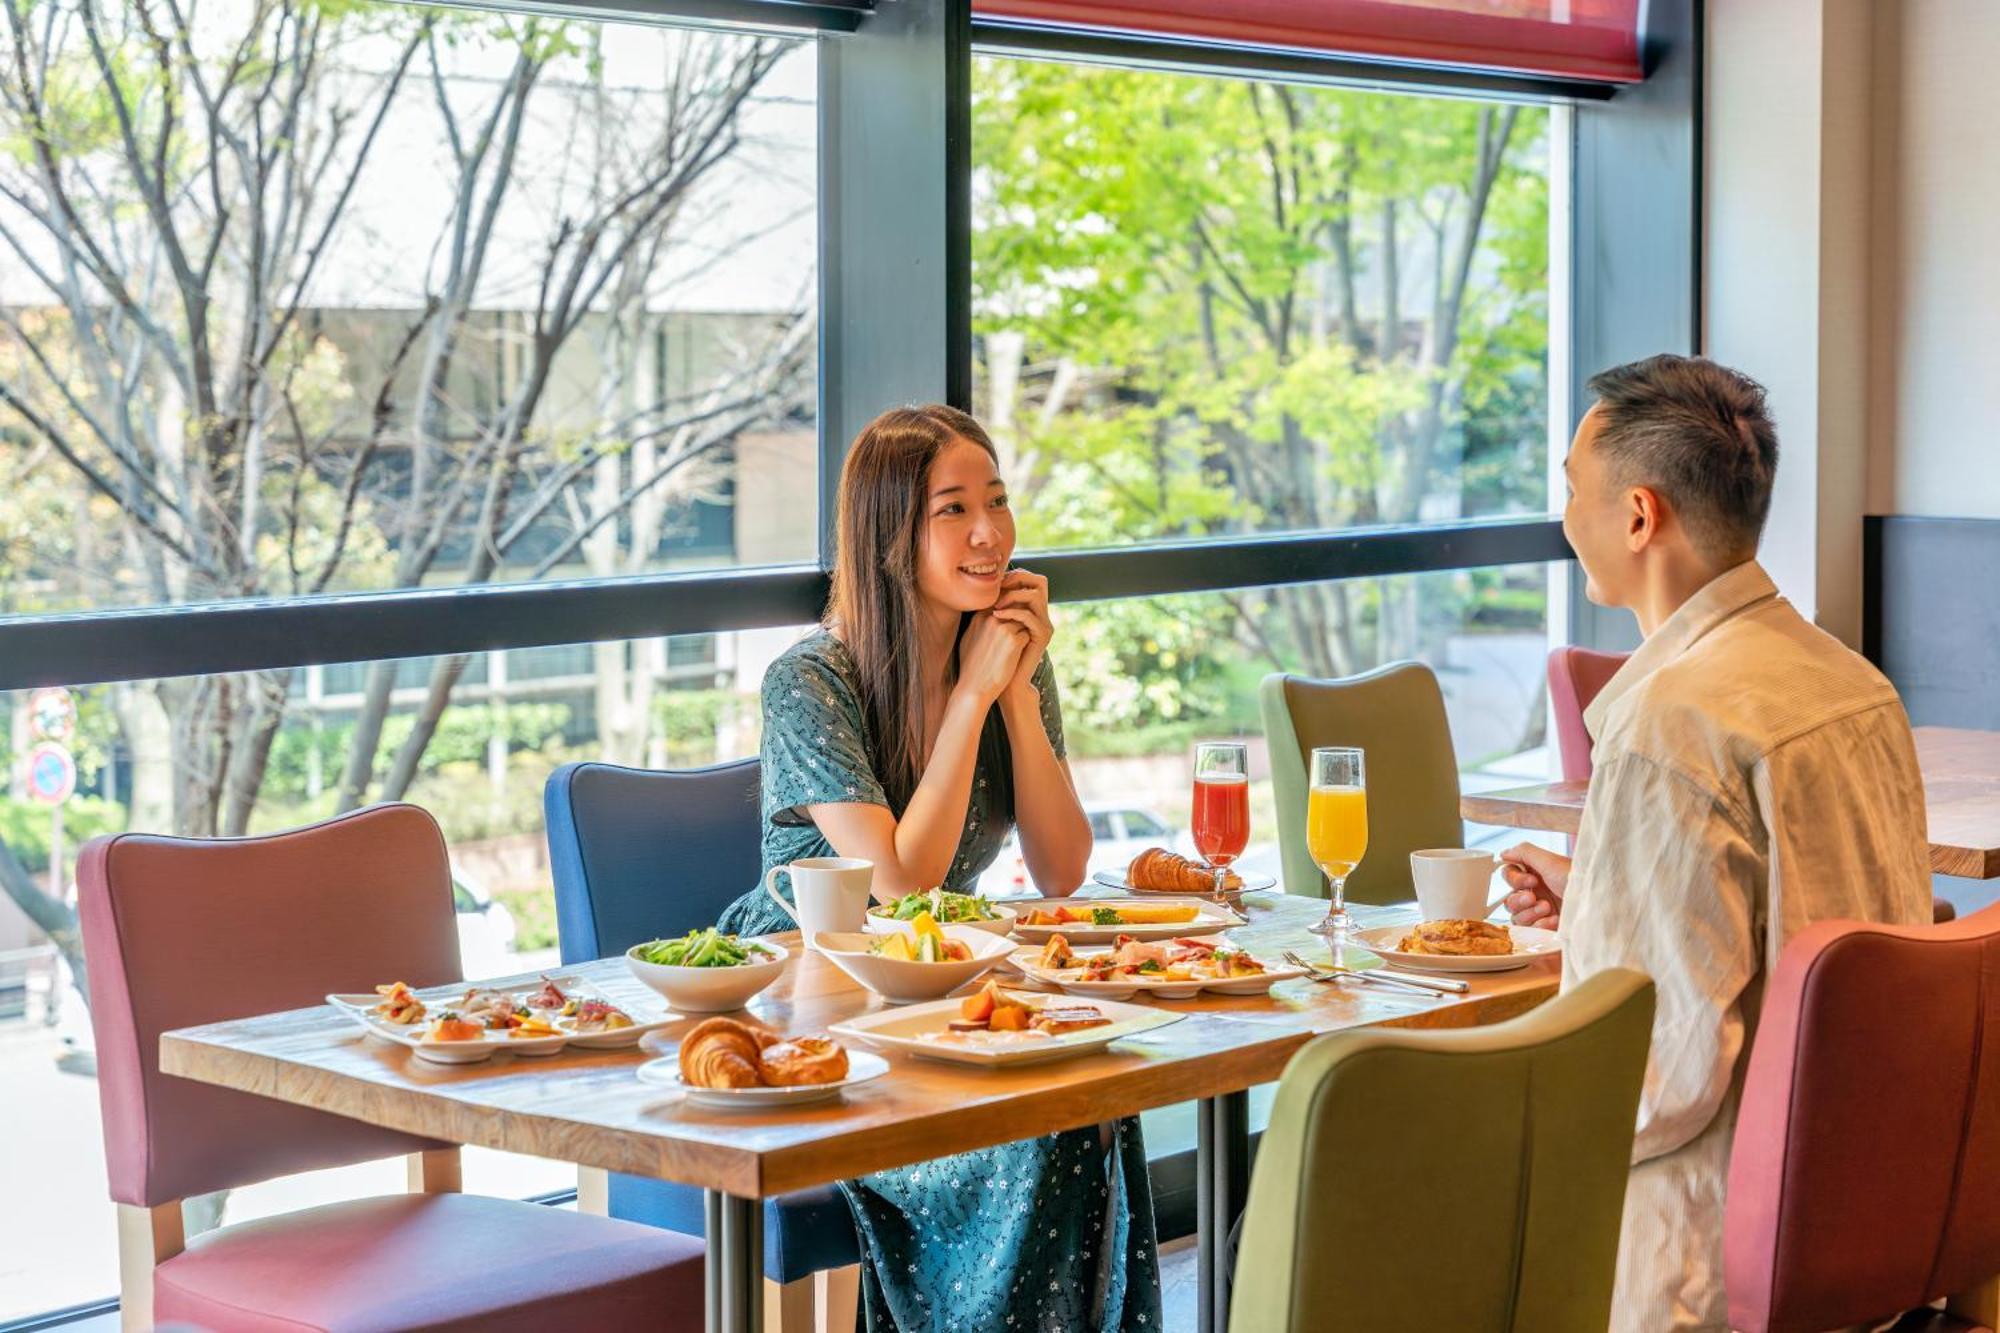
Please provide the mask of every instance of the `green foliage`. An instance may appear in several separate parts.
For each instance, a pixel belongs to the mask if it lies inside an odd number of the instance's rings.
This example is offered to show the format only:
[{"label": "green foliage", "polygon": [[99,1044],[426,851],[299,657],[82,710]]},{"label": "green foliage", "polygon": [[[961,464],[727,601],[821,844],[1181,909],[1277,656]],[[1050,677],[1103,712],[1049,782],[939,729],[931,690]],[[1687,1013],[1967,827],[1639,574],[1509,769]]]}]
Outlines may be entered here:
[{"label": "green foliage", "polygon": [[[652,719],[655,732],[665,740],[667,766],[675,768],[707,765],[728,757],[717,753],[718,730],[725,721],[754,732],[761,709],[757,694],[722,690],[673,690],[657,692],[652,699]],[[740,753],[754,749],[756,737],[739,732],[735,748]]]},{"label": "green foliage", "polygon": [[[0,843],[8,847],[32,873],[46,874],[50,857],[51,807],[37,802],[0,796]],[[126,824],[126,807],[116,802],[81,796],[72,798],[64,807],[65,861],[73,865],[77,849],[91,837],[124,831]]]},{"label": "green foliage", "polygon": [[508,910],[516,924],[515,949],[521,953],[557,947],[560,942],[553,890],[547,886],[493,890],[492,899]]},{"label": "green foliage", "polygon": [[[420,763],[419,774],[431,773],[452,764],[469,764],[483,769],[489,740],[497,734],[504,737],[508,752],[545,750],[570,723],[569,705],[552,703],[458,705],[445,711]],[[309,719],[295,715],[274,737],[266,772],[264,794],[270,800],[296,802],[306,799],[313,753],[317,752],[322,784],[329,788],[336,784],[352,740],[353,724],[350,720],[313,727]],[[415,721],[409,713],[397,713],[386,719],[378,753],[393,754],[406,740]]]}]

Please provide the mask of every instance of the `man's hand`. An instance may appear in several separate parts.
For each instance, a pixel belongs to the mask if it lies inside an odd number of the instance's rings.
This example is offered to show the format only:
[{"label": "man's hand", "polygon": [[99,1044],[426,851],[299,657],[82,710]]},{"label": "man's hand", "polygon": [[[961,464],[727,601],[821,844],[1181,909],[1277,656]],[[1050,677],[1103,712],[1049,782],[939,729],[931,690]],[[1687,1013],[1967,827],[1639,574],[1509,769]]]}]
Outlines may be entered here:
[{"label": "man's hand", "polygon": [[1502,875],[1511,890],[1504,903],[1516,925],[1537,927],[1553,930],[1558,928],[1562,901],[1571,869],[1570,858],[1531,844],[1518,844],[1502,854]]}]

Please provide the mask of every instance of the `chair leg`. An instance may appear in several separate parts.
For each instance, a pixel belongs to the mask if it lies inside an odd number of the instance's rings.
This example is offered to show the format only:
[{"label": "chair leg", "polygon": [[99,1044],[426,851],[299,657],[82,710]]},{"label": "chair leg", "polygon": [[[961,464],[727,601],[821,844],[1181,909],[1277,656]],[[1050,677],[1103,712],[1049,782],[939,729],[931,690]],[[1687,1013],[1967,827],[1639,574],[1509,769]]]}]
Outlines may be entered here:
[{"label": "chair leg", "polygon": [[407,1191],[414,1193],[462,1193],[462,1162],[460,1149],[456,1146],[405,1155]]},{"label": "chair leg", "polygon": [[851,1264],[840,1268],[823,1271],[814,1275],[818,1290],[819,1324],[813,1333],[854,1333],[857,1321],[860,1278],[859,1264]]},{"label": "chair leg", "polygon": [[768,1277],[763,1278],[764,1322],[766,1333],[813,1333],[815,1322],[815,1274],[783,1284]]},{"label": "chair leg", "polygon": [[579,1166],[577,1170],[577,1212],[608,1217],[608,1170]]},{"label": "chair leg", "polygon": [[2000,1277],[1995,1277],[1965,1292],[1955,1294],[1947,1298],[1946,1311],[1973,1324],[1989,1328],[2000,1326]]},{"label": "chair leg", "polygon": [[154,1325],[153,1269],[183,1251],[186,1238],[179,1199],[165,1204],[151,1207],[122,1204],[116,1205],[120,1277],[121,1327],[126,1330],[147,1330]]}]

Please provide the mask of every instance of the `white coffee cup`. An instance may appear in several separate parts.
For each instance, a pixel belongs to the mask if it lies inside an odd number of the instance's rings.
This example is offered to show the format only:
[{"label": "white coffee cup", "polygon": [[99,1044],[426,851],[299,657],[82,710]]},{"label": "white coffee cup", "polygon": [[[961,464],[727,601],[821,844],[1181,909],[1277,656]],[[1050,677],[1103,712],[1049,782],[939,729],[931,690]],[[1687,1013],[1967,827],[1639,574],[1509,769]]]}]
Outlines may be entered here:
[{"label": "white coffee cup", "polygon": [[[803,858],[788,865],[773,866],[764,879],[765,892],[798,923],[806,941],[811,942],[819,932],[850,932],[863,930],[870,899],[873,862],[860,858],[823,857]],[[775,881],[781,873],[791,877],[795,902],[788,902],[779,892]]]},{"label": "white coffee cup", "polygon": [[1488,901],[1492,878],[1497,867],[1495,858],[1489,853],[1467,849],[1443,848],[1413,851],[1410,855],[1411,872],[1421,913],[1425,921],[1454,920],[1483,920],[1505,899],[1505,891]]}]

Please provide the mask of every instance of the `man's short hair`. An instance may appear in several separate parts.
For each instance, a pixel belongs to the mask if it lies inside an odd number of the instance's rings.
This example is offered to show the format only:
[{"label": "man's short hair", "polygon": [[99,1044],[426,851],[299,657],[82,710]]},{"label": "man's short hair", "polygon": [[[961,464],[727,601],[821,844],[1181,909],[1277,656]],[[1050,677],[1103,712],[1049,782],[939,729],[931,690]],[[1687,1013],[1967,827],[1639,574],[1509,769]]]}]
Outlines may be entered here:
[{"label": "man's short hair", "polygon": [[1768,515],[1779,447],[1762,386],[1744,374],[1704,358],[1662,354],[1599,372],[1586,387],[1597,396],[1598,430],[1595,441],[1616,484],[1649,487],[1662,495],[1688,530],[1691,540],[1706,556],[1725,558],[1753,555]]}]

